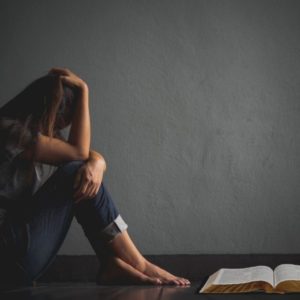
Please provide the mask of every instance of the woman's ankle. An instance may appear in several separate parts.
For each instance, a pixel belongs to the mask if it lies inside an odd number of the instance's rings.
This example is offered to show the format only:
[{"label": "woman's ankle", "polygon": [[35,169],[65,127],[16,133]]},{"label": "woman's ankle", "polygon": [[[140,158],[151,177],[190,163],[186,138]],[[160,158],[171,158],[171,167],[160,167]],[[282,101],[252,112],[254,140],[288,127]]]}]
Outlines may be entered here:
[{"label": "woman's ankle", "polygon": [[119,258],[137,270],[141,272],[145,271],[147,267],[147,262],[145,258],[143,256],[137,249],[131,240],[127,232],[123,232],[123,233],[118,235],[111,241],[107,244],[107,248],[108,252],[111,252],[111,256],[112,255]]},{"label": "woman's ankle", "polygon": [[142,273],[144,273],[146,271],[147,267],[147,263],[148,263],[144,257],[140,257],[142,258],[137,258],[133,260],[129,261],[125,261],[129,264],[134,268]]}]

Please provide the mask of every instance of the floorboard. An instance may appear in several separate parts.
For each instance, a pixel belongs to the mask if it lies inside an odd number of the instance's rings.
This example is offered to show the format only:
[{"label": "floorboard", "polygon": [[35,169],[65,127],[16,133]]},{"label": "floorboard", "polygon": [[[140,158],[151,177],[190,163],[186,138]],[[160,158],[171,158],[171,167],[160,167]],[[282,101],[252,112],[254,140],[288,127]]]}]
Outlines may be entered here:
[{"label": "floorboard", "polygon": [[241,299],[245,300],[266,299],[299,299],[299,294],[280,295],[268,294],[232,294],[222,295],[204,294],[200,295],[196,293],[199,283],[194,283],[189,287],[179,287],[165,286],[161,287],[147,286],[100,286],[93,283],[77,283],[72,282],[68,283],[54,283],[40,284],[34,287],[19,288],[0,293],[0,299],[3,300],[73,300],[162,300],[184,300],[207,299],[211,300],[226,299]]}]

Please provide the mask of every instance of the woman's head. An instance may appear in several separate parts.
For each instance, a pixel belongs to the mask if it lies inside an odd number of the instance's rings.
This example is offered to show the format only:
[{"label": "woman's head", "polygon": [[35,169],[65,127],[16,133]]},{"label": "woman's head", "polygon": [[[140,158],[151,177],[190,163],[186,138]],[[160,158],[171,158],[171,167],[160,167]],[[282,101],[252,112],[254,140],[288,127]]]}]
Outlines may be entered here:
[{"label": "woman's head", "polygon": [[14,98],[0,108],[0,117],[6,117],[12,119],[16,119],[22,123],[28,125],[33,130],[39,131],[44,134],[50,136],[54,136],[56,131],[70,125],[75,106],[76,95],[76,91],[72,88],[63,84],[59,76],[55,74],[49,74],[39,78],[30,84]]},{"label": "woman's head", "polygon": [[71,124],[77,97],[77,93],[75,89],[63,84],[59,76],[55,74],[48,74],[35,80],[16,96],[0,108],[0,117],[1,123],[0,134],[1,140],[5,143],[6,139],[12,145],[24,146],[31,140],[35,138],[38,132],[51,137],[62,137],[59,131]]}]

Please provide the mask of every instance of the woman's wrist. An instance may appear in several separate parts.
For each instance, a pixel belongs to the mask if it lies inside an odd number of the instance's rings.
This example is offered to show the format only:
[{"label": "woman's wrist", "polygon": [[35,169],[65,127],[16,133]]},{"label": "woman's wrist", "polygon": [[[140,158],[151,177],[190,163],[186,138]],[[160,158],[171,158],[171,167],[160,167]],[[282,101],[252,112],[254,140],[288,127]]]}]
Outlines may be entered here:
[{"label": "woman's wrist", "polygon": [[88,93],[89,91],[89,90],[88,86],[86,82],[82,81],[83,82],[78,83],[77,88],[79,92],[83,94],[84,93]]}]

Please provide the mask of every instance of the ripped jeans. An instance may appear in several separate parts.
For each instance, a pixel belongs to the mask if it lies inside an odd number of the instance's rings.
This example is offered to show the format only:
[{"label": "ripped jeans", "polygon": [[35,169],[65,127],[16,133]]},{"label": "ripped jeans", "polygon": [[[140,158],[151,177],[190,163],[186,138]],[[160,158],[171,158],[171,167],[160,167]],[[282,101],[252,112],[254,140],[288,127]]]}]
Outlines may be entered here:
[{"label": "ripped jeans", "polygon": [[[31,198],[30,204],[14,213],[8,212],[5,221],[0,237],[0,283],[8,283],[12,281],[16,284],[28,286],[34,285],[34,281],[38,279],[54,261],[57,253],[61,246],[71,225],[74,215],[78,223],[82,226],[84,233],[99,259],[101,266],[101,256],[104,252],[104,244],[111,240],[119,233],[127,229],[127,225],[122,218],[114,204],[110,195],[105,187],[102,183],[97,195],[93,198],[89,199],[85,199],[76,204],[73,197],[73,182],[77,171],[84,161],[71,161],[59,166],[56,170]],[[27,215],[25,218],[19,216]]]}]

